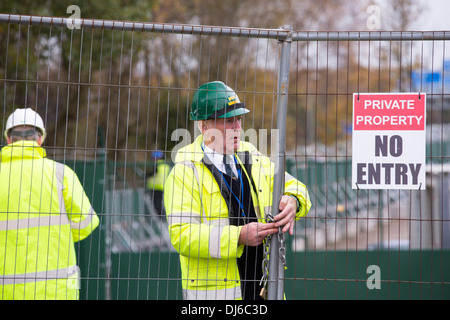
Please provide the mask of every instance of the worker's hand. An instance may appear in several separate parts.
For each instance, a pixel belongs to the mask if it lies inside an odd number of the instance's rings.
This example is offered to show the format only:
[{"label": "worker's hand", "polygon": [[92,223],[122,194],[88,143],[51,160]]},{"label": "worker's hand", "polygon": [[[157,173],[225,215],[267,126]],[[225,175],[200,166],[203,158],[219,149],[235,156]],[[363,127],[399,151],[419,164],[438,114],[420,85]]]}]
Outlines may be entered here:
[{"label": "worker's hand", "polygon": [[283,195],[280,201],[279,208],[280,212],[274,217],[275,227],[282,227],[283,234],[289,230],[290,235],[293,235],[294,223],[296,215],[297,207],[297,203],[296,199],[291,196]]},{"label": "worker's hand", "polygon": [[242,244],[250,246],[256,246],[262,243],[265,237],[278,232],[278,228],[276,228],[274,223],[253,222],[243,226],[240,233],[239,238],[239,244]]}]

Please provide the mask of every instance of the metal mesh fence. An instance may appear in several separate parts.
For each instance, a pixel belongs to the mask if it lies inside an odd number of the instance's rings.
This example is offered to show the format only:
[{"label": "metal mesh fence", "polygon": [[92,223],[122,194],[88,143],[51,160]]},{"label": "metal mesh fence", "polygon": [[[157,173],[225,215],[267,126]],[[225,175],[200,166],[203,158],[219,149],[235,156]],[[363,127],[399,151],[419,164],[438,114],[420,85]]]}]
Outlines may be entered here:
[{"label": "metal mesh fence", "polygon": [[[0,15],[0,93],[3,133],[9,114],[17,107],[30,107],[42,116],[48,133],[44,146],[49,158],[65,164],[75,170],[100,220],[100,227],[89,237],[75,245],[81,273],[80,298],[93,300],[182,299],[182,277],[179,257],[171,242],[166,215],[161,206],[161,194],[151,184],[160,164],[165,163],[164,174],[173,167],[176,153],[181,147],[192,143],[199,133],[189,117],[191,100],[196,89],[203,83],[219,80],[232,87],[250,111],[242,120],[242,139],[250,142],[276,162],[280,146],[286,171],[307,186],[312,205],[309,214],[296,222],[294,235],[286,237],[287,268],[282,281],[287,299],[450,298],[449,264],[450,230],[448,192],[448,112],[450,104],[450,65],[447,57],[449,32],[295,32],[287,28],[278,30],[83,20],[79,28],[68,28],[65,18]],[[362,92],[427,92],[427,190],[356,190],[351,187],[352,143],[352,94]],[[280,128],[280,100],[284,96],[287,109],[285,123]],[[374,266],[381,270],[381,277],[374,288],[369,277]],[[289,43],[289,61],[283,60],[282,45]],[[282,64],[287,65],[289,79],[282,79]],[[286,147],[279,145],[280,129]],[[2,137],[2,148],[8,144]]]}]

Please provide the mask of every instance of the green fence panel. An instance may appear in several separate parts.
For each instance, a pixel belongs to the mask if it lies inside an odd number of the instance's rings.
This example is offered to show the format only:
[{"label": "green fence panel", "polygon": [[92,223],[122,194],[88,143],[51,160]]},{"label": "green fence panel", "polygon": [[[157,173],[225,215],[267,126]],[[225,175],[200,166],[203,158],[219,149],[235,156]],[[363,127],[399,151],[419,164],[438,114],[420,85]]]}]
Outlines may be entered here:
[{"label": "green fence panel", "polygon": [[[285,284],[287,298],[298,300],[338,300],[342,299],[355,300],[407,300],[450,299],[450,251],[412,251],[406,250],[396,251],[384,250],[382,251],[351,251],[291,252],[287,255],[288,266]],[[369,266],[374,266],[379,268],[380,289],[368,286],[366,282],[375,283],[372,277],[375,273]]]},{"label": "green fence panel", "polygon": [[182,300],[181,285],[181,273],[179,265],[179,257],[177,253],[173,252],[142,252],[138,253],[121,253],[112,255],[111,276],[111,300]]},{"label": "green fence panel", "polygon": [[81,270],[80,297],[81,300],[104,300],[106,297],[105,293],[106,261],[105,249],[106,245],[105,241],[103,209],[105,170],[105,163],[103,157],[101,157],[97,161],[86,161],[66,162],[66,164],[76,172],[93,207],[100,219],[100,225],[89,237],[75,244],[75,249],[77,254],[78,264]]}]

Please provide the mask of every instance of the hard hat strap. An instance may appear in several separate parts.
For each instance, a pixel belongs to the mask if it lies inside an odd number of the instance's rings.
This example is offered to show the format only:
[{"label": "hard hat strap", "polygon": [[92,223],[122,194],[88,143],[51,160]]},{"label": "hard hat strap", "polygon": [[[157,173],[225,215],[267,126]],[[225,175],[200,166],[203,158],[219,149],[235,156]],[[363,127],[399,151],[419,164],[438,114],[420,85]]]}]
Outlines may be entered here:
[{"label": "hard hat strap", "polygon": [[42,132],[40,130],[36,129],[22,130],[18,130],[12,129],[11,131],[10,129],[9,135],[15,137],[29,137],[33,136],[37,133],[41,136],[42,136]]}]

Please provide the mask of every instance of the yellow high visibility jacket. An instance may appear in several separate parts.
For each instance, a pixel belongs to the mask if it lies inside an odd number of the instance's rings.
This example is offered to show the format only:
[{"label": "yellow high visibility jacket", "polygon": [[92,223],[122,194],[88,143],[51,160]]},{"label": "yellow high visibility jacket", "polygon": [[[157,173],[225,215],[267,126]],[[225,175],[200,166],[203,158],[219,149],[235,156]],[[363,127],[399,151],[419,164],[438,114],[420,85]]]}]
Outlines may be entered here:
[{"label": "yellow high visibility jacket", "polygon": [[0,299],[34,299],[38,300],[51,299],[78,299],[79,283],[79,272],[76,261],[74,242],[84,239],[98,226],[99,220],[74,171],[65,165],[46,158],[45,150],[33,141],[19,141],[4,147],[1,152],[0,175]]},{"label": "yellow high visibility jacket", "polygon": [[[239,236],[242,226],[234,226],[229,223],[228,207],[218,185],[211,172],[202,161],[204,154],[202,150],[202,136],[200,135],[192,144],[180,149],[175,157],[175,165],[166,180],[164,198],[171,242],[175,249],[179,252],[182,275],[183,299],[242,299],[237,259],[243,254],[244,245],[238,243]],[[240,148],[235,155],[247,178],[251,175],[256,189],[251,188],[251,194],[256,214],[265,223],[265,216],[272,210],[272,196],[274,172],[274,165],[269,158],[263,155],[252,145],[246,142],[241,142]],[[285,178],[285,194],[290,194],[296,196],[300,203],[300,208],[297,214],[297,219],[307,214],[311,205],[305,185],[286,173]],[[242,159],[245,154],[250,157],[251,173],[245,170]]]},{"label": "yellow high visibility jacket", "polygon": [[170,165],[165,163],[163,160],[159,160],[158,162],[157,160],[157,165],[155,174],[147,179],[146,186],[148,190],[163,191],[165,181],[171,169]]}]

